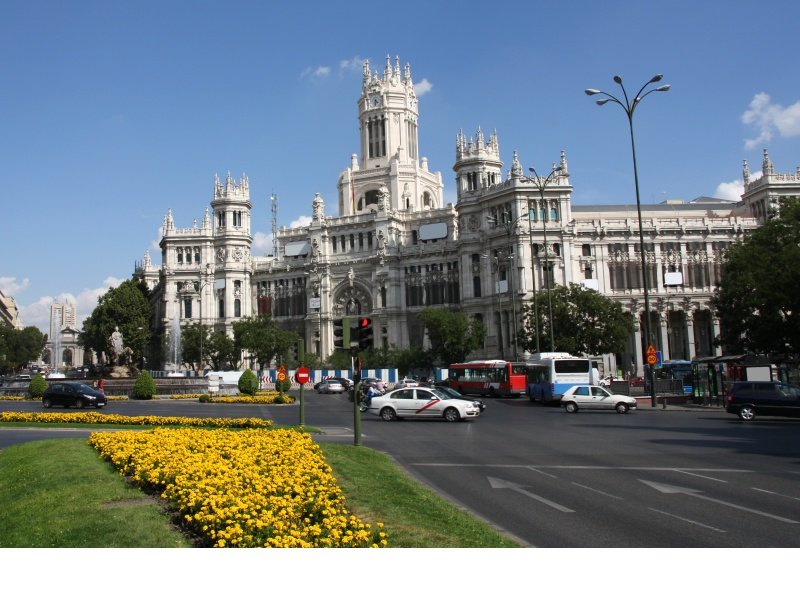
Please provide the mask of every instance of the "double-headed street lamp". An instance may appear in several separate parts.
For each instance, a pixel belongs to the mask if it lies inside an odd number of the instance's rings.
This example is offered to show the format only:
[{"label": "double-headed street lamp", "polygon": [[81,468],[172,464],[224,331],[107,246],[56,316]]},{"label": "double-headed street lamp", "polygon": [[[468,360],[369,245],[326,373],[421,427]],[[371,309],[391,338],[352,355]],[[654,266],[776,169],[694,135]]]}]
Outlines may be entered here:
[{"label": "double-headed street lamp", "polygon": [[[644,322],[645,334],[645,341],[648,346],[651,342],[649,295],[649,286],[644,241],[640,199],[638,175],[633,126],[633,115],[636,108],[645,97],[653,92],[664,92],[670,90],[670,85],[663,85],[649,90],[643,94],[644,90],[650,85],[660,82],[663,78],[662,74],[657,74],[641,87],[632,100],[628,96],[620,76],[615,75],[613,80],[622,89],[624,101],[606,92],[595,89],[586,89],[585,93],[590,96],[599,94],[606,97],[595,102],[601,106],[609,102],[617,103],[624,110],[628,118],[633,162],[637,210],[639,222],[640,254],[642,277],[644,289],[644,298],[645,318]],[[650,373],[650,387],[652,408],[657,406],[655,386],[654,369],[651,364]]]},{"label": "double-headed street lamp", "polygon": [[[553,167],[546,177],[542,178],[532,166],[529,170],[534,176],[529,178],[525,178],[525,182],[533,183],[539,192],[540,200],[540,214],[542,218],[544,254],[544,272],[547,298],[548,302],[548,321],[551,352],[555,352],[552,304],[550,285],[550,277],[548,267],[547,222],[549,218],[549,207],[545,205],[544,193],[548,185],[561,174],[563,167],[559,165]],[[531,209],[529,200],[529,230],[531,250],[531,256],[532,278],[534,282],[534,302],[536,302],[535,293],[535,275],[532,226],[534,213]],[[536,349],[539,353],[538,310],[535,304],[536,324]]]}]

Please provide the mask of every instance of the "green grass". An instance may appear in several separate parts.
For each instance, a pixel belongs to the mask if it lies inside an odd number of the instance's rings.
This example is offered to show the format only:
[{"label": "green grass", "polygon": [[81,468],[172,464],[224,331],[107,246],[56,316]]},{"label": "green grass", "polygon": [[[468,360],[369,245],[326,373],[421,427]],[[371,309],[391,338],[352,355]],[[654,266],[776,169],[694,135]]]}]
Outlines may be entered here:
[{"label": "green grass", "polygon": [[[192,547],[192,542],[173,526],[169,512],[155,499],[129,484],[81,438],[30,442],[12,446],[0,452],[0,547],[63,548],[93,547],[127,548],[144,547],[157,548]],[[444,548],[505,548],[519,546],[488,525],[449,503],[409,477],[388,457],[371,449],[340,444],[320,444],[353,513],[371,523],[382,522],[390,536],[390,547]]]},{"label": "green grass", "polygon": [[7,448],[0,453],[0,533],[0,547],[59,548],[170,548],[191,547],[191,543],[171,522],[156,500],[129,484],[82,439],[36,441]]}]

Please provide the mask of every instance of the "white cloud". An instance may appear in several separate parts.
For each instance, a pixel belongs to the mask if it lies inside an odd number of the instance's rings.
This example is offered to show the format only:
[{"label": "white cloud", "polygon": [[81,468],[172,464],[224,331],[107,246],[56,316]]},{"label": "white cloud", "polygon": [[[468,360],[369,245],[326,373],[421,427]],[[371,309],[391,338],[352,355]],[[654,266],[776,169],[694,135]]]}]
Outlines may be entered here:
[{"label": "white cloud", "polygon": [[273,253],[273,238],[272,233],[255,232],[253,239],[253,255],[267,256]]},{"label": "white cloud", "polygon": [[314,67],[307,67],[301,74],[302,78],[308,77],[317,78],[325,77],[329,75],[331,71],[330,66],[320,66]]},{"label": "white cloud", "polygon": [[0,290],[7,296],[13,296],[27,289],[29,282],[28,277],[19,282],[17,281],[16,277],[12,277],[0,276]]},{"label": "white cloud", "polygon": [[[723,182],[718,185],[714,194],[715,198],[740,201],[741,197],[744,192],[744,185],[743,181],[738,179],[730,182]],[[758,179],[762,176],[762,171],[751,173],[750,178],[751,181]]]},{"label": "white cloud", "polygon": [[783,137],[789,137],[800,136],[800,100],[787,108],[772,102],[768,94],[762,92],[755,95],[749,106],[749,109],[742,114],[741,119],[744,124],[755,126],[758,131],[757,137],[745,140],[745,147],[749,149],[755,148],[771,140],[776,133]]},{"label": "white cloud", "polygon": [[20,320],[24,326],[35,326],[45,333],[49,333],[50,310],[53,303],[70,303],[75,305],[77,326],[80,329],[84,320],[89,316],[97,305],[98,298],[110,289],[114,288],[125,280],[110,276],[105,279],[102,286],[92,289],[85,289],[76,296],[68,292],[63,292],[54,297],[50,296],[42,296],[35,303],[25,306],[20,306]]},{"label": "white cloud", "polygon": [[366,60],[357,55],[350,59],[345,59],[340,61],[339,65],[340,71],[360,71],[363,67],[365,61]]},{"label": "white cloud", "polygon": [[301,216],[296,219],[290,223],[289,227],[292,228],[303,227],[307,226],[312,222],[312,218],[309,216]]},{"label": "white cloud", "polygon": [[417,96],[420,97],[432,90],[433,84],[429,82],[425,77],[414,85],[414,91]]}]

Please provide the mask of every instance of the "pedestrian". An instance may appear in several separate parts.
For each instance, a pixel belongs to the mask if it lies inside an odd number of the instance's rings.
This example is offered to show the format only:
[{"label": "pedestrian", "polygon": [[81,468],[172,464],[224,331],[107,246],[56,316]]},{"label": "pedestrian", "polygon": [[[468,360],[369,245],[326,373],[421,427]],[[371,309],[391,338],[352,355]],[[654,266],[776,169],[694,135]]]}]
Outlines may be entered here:
[{"label": "pedestrian", "polygon": [[103,378],[102,377],[98,380],[97,385],[97,389],[102,392],[105,393],[105,388],[104,390],[105,383]]}]

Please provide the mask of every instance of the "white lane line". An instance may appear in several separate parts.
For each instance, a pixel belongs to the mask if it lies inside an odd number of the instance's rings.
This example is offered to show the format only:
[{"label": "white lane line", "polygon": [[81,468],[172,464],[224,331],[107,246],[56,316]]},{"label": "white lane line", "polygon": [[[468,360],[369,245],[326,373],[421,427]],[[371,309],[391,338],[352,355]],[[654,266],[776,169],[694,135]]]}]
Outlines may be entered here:
[{"label": "white lane line", "polygon": [[752,487],[753,490],[768,494],[774,495],[785,498],[800,501],[800,498],[783,494],[776,492],[768,490]]},{"label": "white lane line", "polygon": [[702,491],[656,482],[648,481],[640,479],[643,484],[647,485],[660,492],[667,494],[684,494],[696,498],[726,506],[739,510],[748,512],[783,522],[793,524],[798,524],[798,521],[790,519],[769,513],[707,496],[705,496]]},{"label": "white lane line", "polygon": [[531,471],[535,472],[539,474],[547,476],[554,479],[558,479],[558,476],[551,474],[536,468],[532,466],[527,466],[526,468]]},{"label": "white lane line", "polygon": [[533,499],[562,512],[567,513],[573,513],[576,511],[528,491],[524,489],[522,485],[516,483],[493,477],[487,477],[488,480],[492,488],[497,489],[507,488]]},{"label": "white lane line", "polygon": [[650,507],[648,507],[648,511],[649,510],[683,521],[688,523],[722,533],[726,533],[726,531],[718,528],[676,515]]},{"label": "white lane line", "polygon": [[720,479],[704,475],[680,469],[675,469],[675,473],[676,472],[700,478],[706,479],[723,483],[728,483],[727,481]]},{"label": "white lane line", "polygon": [[570,482],[574,485],[587,490],[618,500],[624,500],[624,498],[596,489],[590,487],[576,482]]}]

